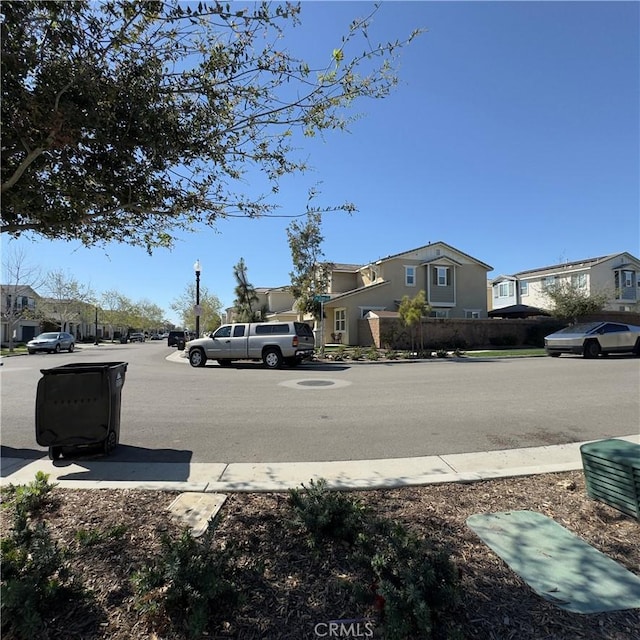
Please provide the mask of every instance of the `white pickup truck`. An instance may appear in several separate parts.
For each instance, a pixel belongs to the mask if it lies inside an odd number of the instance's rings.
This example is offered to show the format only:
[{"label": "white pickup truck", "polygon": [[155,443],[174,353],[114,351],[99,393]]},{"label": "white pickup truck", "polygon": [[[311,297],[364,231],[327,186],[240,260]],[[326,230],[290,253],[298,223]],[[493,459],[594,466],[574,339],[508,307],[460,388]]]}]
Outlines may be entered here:
[{"label": "white pickup truck", "polygon": [[216,360],[221,366],[228,366],[233,360],[262,360],[266,367],[273,369],[281,367],[283,363],[293,367],[314,354],[314,333],[307,323],[289,321],[289,322],[245,323],[224,324],[207,337],[189,341],[184,347],[192,367],[203,367],[208,359]]}]

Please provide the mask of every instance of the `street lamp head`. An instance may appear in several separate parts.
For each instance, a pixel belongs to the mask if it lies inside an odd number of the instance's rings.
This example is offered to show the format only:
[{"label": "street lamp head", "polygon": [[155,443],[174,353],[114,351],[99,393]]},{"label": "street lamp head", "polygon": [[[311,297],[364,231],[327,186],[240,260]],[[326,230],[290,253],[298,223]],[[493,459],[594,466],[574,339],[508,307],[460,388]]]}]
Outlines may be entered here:
[{"label": "street lamp head", "polygon": [[198,273],[201,271],[201,265],[199,259],[197,259],[193,266],[195,272]]}]

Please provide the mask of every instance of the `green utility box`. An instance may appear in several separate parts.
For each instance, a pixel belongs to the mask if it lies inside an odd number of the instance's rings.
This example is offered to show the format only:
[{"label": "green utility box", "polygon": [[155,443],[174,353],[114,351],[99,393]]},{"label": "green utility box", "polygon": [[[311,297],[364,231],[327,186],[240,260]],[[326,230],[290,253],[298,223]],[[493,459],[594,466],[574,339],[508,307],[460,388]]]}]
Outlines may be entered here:
[{"label": "green utility box", "polygon": [[100,446],[107,455],[118,445],[120,434],[121,392],[124,383],[128,362],[101,362],[95,363],[74,363],[48,369],[40,369],[43,376],[38,383],[36,403],[36,440],[39,445],[49,447],[49,458],[56,460],[66,451],[80,448]]},{"label": "green utility box", "polygon": [[614,439],[600,441],[584,444],[580,448],[588,496],[603,502],[627,514],[640,520],[640,445],[623,440]]}]

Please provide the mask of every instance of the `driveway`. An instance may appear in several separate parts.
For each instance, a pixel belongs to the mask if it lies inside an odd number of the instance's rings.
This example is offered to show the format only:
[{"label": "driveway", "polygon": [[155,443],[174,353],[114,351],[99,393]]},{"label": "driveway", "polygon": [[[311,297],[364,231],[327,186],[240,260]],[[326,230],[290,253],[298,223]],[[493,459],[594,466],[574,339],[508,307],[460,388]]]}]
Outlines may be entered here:
[{"label": "driveway", "polygon": [[439,359],[417,362],[306,364],[294,369],[267,370],[258,363],[244,363],[224,369],[212,363],[200,370],[166,359],[173,351],[163,343],[149,342],[142,344],[86,346],[72,354],[40,355],[6,358],[0,369],[3,455],[34,458],[47,452],[35,442],[34,409],[39,370],[72,362],[125,361],[129,363],[122,393],[121,444],[115,455],[119,459],[134,459],[140,450],[153,460],[173,459],[182,452],[194,462],[292,462],[371,459],[436,455],[566,443],[638,433],[640,421],[640,370],[637,359],[616,357],[588,361],[578,357],[503,359]]}]

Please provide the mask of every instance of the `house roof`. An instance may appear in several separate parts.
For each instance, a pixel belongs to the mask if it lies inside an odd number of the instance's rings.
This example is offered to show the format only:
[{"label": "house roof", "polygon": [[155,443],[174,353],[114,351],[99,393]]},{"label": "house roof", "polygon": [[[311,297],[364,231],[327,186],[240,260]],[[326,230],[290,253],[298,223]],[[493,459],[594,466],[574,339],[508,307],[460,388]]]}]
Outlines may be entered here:
[{"label": "house roof", "polygon": [[331,271],[342,271],[354,273],[361,269],[363,265],[359,264],[339,263],[332,263]]},{"label": "house roof", "polygon": [[383,318],[398,318],[400,314],[398,311],[384,310],[370,310],[367,315],[374,317]]},{"label": "house roof", "polygon": [[258,293],[262,293],[266,294],[272,292],[285,292],[289,290],[289,286],[283,285],[285,286],[271,287],[255,287],[255,291]]},{"label": "house roof", "polygon": [[335,302],[351,296],[356,295],[363,293],[369,293],[372,289],[381,287],[389,285],[391,283],[388,281],[381,281],[365,286],[356,288],[346,292],[341,293],[331,297],[329,301],[325,302],[325,308],[327,305],[331,305]]},{"label": "house roof", "polygon": [[[435,242],[429,242],[428,244],[387,256],[376,261],[379,263],[387,260],[394,259],[419,250],[438,245],[464,256],[486,268],[489,271],[493,270],[493,267],[454,247],[442,241],[437,241]],[[449,256],[441,256],[445,258]]]},{"label": "house roof", "polygon": [[[556,271],[562,269],[581,267],[591,267],[602,262],[609,260],[618,256],[622,256],[626,255],[635,258],[626,252],[621,252],[603,256],[595,257],[552,265],[521,271],[514,274],[516,276],[524,276],[537,273],[552,271]],[[621,265],[613,267],[617,269],[621,268]]]},{"label": "house roof", "polygon": [[550,314],[544,310],[536,307],[522,304],[517,304],[492,310],[488,312],[488,317],[515,318],[524,318],[532,316],[549,316]]}]

